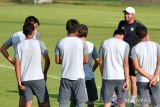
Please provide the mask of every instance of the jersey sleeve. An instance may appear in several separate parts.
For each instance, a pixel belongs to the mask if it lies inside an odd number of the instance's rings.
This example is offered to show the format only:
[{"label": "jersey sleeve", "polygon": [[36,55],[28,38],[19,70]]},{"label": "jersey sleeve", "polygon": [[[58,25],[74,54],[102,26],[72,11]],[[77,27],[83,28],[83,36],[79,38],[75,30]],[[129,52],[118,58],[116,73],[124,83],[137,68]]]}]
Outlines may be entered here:
[{"label": "jersey sleeve", "polygon": [[56,55],[60,55],[60,51],[59,46],[60,41],[59,40],[56,44],[54,51],[55,56]]},{"label": "jersey sleeve", "polygon": [[88,47],[85,40],[84,42],[83,40],[83,55],[88,54]]},{"label": "jersey sleeve", "polygon": [[20,46],[18,44],[17,47],[15,50],[15,58],[20,58],[19,55],[20,57],[20,53],[19,49],[20,51]]},{"label": "jersey sleeve", "polygon": [[8,38],[6,42],[4,44],[5,47],[9,47],[13,45],[12,42],[12,37],[11,37],[9,38]]},{"label": "jersey sleeve", "polygon": [[129,45],[127,44],[125,52],[125,57],[128,57],[130,49]]},{"label": "jersey sleeve", "polygon": [[158,43],[157,45],[157,50],[158,48],[157,52],[157,56],[160,57],[160,45]]},{"label": "jersey sleeve", "polygon": [[123,23],[124,23],[123,19],[122,21],[120,21],[118,25],[118,29],[123,29],[121,28]]},{"label": "jersey sleeve", "polygon": [[131,51],[131,57],[130,55],[131,59],[138,59],[137,53],[135,47],[133,47]]},{"label": "jersey sleeve", "polygon": [[98,57],[98,53],[96,48],[97,47],[93,46],[93,51],[92,55],[93,59],[96,59]]},{"label": "jersey sleeve", "polygon": [[48,50],[46,46],[43,41],[41,41],[39,40],[41,51],[42,56],[43,55],[47,55],[48,54]]}]

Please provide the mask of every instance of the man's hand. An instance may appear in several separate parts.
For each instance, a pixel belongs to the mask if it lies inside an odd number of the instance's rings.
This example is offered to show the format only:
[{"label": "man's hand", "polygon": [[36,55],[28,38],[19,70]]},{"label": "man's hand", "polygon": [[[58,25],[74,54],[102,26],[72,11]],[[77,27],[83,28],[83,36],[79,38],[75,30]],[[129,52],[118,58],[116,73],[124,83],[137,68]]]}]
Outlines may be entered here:
[{"label": "man's hand", "polygon": [[22,84],[20,82],[19,87],[22,91],[25,91],[26,89],[26,87]]},{"label": "man's hand", "polygon": [[46,82],[47,78],[47,74],[44,74],[44,79]]}]

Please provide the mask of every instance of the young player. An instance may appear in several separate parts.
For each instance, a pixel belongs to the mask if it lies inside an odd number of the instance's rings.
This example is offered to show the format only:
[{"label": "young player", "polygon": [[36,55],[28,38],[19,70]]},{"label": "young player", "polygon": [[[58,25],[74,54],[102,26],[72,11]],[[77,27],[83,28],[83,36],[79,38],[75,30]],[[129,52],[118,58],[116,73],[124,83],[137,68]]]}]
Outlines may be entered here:
[{"label": "young player", "polygon": [[67,21],[66,28],[67,32],[68,32],[67,36],[62,39],[58,42],[57,43],[55,50],[55,62],[58,64],[62,64],[61,76],[61,80],[60,84],[58,102],[59,100],[59,107],[67,107],[67,104],[72,94],[74,97],[78,107],[84,107],[84,102],[86,101],[87,95],[86,97],[85,84],[85,76],[83,68],[83,64],[89,63],[88,62],[88,51],[86,43],[79,38],[77,37],[77,33],[79,25],[79,22],[75,19],[70,19]]},{"label": "young player", "polygon": [[[88,28],[86,25],[82,24],[79,27],[78,31],[78,35],[82,40],[86,41],[86,42],[88,49],[89,59],[88,64],[84,64],[84,65],[83,69],[84,67],[85,77],[85,82],[87,90],[88,98],[88,103],[87,101],[88,107],[94,107],[94,101],[98,99],[98,96],[97,89],[94,77],[94,72],[98,66],[99,65],[99,61],[98,54],[96,48],[93,43],[87,40]],[[73,103],[74,99],[72,99],[73,101],[71,101],[71,106],[69,107],[74,107],[76,106],[76,102],[74,102]],[[94,59],[94,63],[93,65],[93,61]]]},{"label": "young player", "polygon": [[[160,66],[160,49],[158,44],[149,40],[149,36],[147,33],[147,28],[144,26],[140,26],[136,28],[136,33],[139,39],[140,39],[140,43],[133,47],[131,52],[131,56],[133,63],[134,66],[136,71],[137,71],[137,91],[139,100],[141,104],[141,107],[149,107],[149,103],[152,102],[152,105],[155,107],[160,107],[160,100],[159,102],[160,91],[159,84],[156,84],[159,76]],[[153,91],[152,88],[156,87],[154,86],[158,86],[156,90]],[[154,103],[154,102],[158,102],[159,103]],[[151,98],[154,97],[154,99]]]},{"label": "young player", "polygon": [[[4,56],[8,61],[14,65],[15,65],[15,58],[10,55],[8,51],[8,50],[12,45],[14,49],[14,51],[17,47],[18,43],[19,43],[24,40],[26,39],[26,37],[23,32],[22,30],[20,31],[19,31],[13,34],[1,47],[1,51]],[[39,20],[35,17],[33,16],[29,16],[25,19],[24,24],[31,23],[33,24],[36,29],[35,31],[35,35],[34,38],[37,39],[39,39],[37,38],[41,35],[40,34],[37,30],[37,29],[40,24]],[[24,93],[19,88],[19,97],[20,95],[19,102],[19,106],[21,107],[25,107]],[[49,56],[47,54],[46,57],[45,61],[47,66],[48,65],[49,66],[50,62]],[[50,105],[49,102],[49,98],[47,98],[46,100],[46,104],[47,102],[49,106]],[[49,67],[44,70],[47,71],[47,70]],[[46,87],[46,91],[47,93],[47,89]],[[45,76],[46,78],[46,75]]]},{"label": "young player", "polygon": [[103,42],[100,48],[99,57],[100,68],[102,75],[102,80],[101,95],[101,99],[104,103],[104,107],[110,107],[111,105],[112,95],[113,97],[114,91],[116,94],[118,99],[118,103],[119,107],[125,107],[125,100],[127,92],[128,87],[129,73],[128,59],[129,49],[129,45],[125,42],[123,40],[125,33],[123,30],[119,29],[118,29],[114,31],[113,38],[108,39]]},{"label": "young player", "polygon": [[33,24],[29,23],[28,23],[23,26],[23,32],[26,36],[26,39],[21,42],[17,45],[16,52],[16,56],[15,54],[16,60],[16,74],[19,88],[24,92],[24,96],[26,103],[25,102],[25,107],[32,107],[32,98],[34,93],[37,98],[39,103],[39,106],[42,107],[50,107],[50,106],[45,104],[46,94],[48,94],[48,92],[46,90],[44,76],[45,75],[47,75],[47,72],[49,65],[45,64],[44,71],[44,75],[43,73],[41,62],[41,53],[46,61],[46,58],[48,61],[48,51],[43,42],[35,39],[33,39],[35,34],[35,28]]}]

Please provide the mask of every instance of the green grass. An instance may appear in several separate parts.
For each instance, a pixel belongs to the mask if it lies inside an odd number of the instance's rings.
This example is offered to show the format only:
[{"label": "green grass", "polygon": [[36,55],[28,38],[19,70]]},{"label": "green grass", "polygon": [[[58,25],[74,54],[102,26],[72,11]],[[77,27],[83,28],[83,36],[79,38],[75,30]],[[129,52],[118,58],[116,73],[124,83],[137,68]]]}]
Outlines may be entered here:
[{"label": "green grass", "polygon": [[[66,21],[70,18],[74,18],[79,19],[80,23],[87,24],[89,28],[88,40],[92,41],[96,46],[98,50],[101,42],[108,38],[112,37],[113,32],[117,26],[118,22],[123,18],[122,9],[128,6],[124,4],[115,6],[107,5],[75,5],[69,4],[71,5],[59,4],[50,4],[38,5],[34,6],[30,4],[26,5],[13,3],[3,4],[0,3],[0,44],[2,45],[5,40],[13,33],[20,30],[23,24],[25,17],[32,15],[36,16],[40,20],[41,24],[39,28],[41,35],[40,39],[45,42],[49,50],[49,55],[51,59],[51,65],[49,71],[49,75],[51,75],[60,78],[60,70],[61,66],[55,64],[53,51],[56,43],[59,39],[63,38],[66,34],[65,25]],[[6,68],[0,67],[0,96],[1,94],[0,101],[0,107],[18,107],[18,97],[17,84],[15,75],[14,70]],[[159,34],[160,32],[160,25],[159,21],[160,17],[160,6],[143,6],[135,5],[136,13],[136,18],[146,25],[147,25],[152,40],[159,42],[160,40]],[[52,107],[58,107],[58,103],[57,100],[59,84],[59,79],[48,77],[47,83],[50,95],[50,98]],[[101,79],[99,70],[97,69],[95,73],[95,77],[97,85],[99,87],[101,86]],[[2,65],[13,66],[8,62],[6,61],[4,57],[0,53],[0,64]],[[94,107],[102,107],[98,99]],[[37,103],[34,97],[34,107],[37,107]],[[13,49],[9,49],[9,52],[13,54]],[[101,90],[98,87],[98,91]]]}]

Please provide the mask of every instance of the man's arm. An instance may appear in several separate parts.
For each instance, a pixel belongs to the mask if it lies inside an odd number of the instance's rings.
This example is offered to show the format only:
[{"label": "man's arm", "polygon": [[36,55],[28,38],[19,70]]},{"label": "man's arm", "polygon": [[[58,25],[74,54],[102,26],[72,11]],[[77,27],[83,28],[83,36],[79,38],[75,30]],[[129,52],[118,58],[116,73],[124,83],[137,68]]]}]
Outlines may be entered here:
[{"label": "man's arm", "polygon": [[97,68],[99,64],[99,59],[97,50],[95,46],[93,48],[92,56],[94,60],[94,64],[92,69],[93,73]]},{"label": "man's arm", "polygon": [[6,59],[12,64],[15,65],[15,61],[13,57],[9,55],[8,49],[10,49],[8,48],[12,46],[12,39],[10,37],[1,47],[1,52]]},{"label": "man's arm", "polygon": [[48,55],[48,54],[44,55],[43,56],[45,62],[44,63],[44,73],[43,71],[44,75],[44,79],[47,80],[47,75],[50,64],[50,59]]},{"label": "man's arm", "polygon": [[151,81],[150,82],[152,85],[156,85],[160,72],[160,47],[158,45],[158,51],[157,60],[157,64],[155,72],[153,77]]},{"label": "man's arm", "polygon": [[153,76],[151,75],[143,69],[140,65],[138,61],[138,59],[134,58],[132,58],[132,60],[135,70],[139,72],[140,74],[144,76],[150,80],[151,80]]},{"label": "man's arm", "polygon": [[50,58],[49,57],[47,48],[43,41],[41,41],[39,40],[41,51],[41,53],[43,57],[45,62],[44,63],[44,69],[43,74],[44,72],[44,79],[47,80],[47,75],[50,64]]},{"label": "man's arm", "polygon": [[93,69],[93,73],[97,68],[99,64],[99,58],[94,59],[94,63],[92,71]]},{"label": "man's arm", "polygon": [[102,77],[103,74],[103,60],[102,56],[99,56],[99,66],[101,74]]},{"label": "man's arm", "polygon": [[25,91],[26,87],[22,84],[21,79],[21,71],[19,70],[21,70],[20,66],[20,62],[19,58],[16,58],[15,65],[16,74],[18,85],[21,90]]},{"label": "man's arm", "polygon": [[124,91],[127,91],[128,90],[129,76],[129,69],[128,58],[128,54],[124,59],[123,66],[124,64],[124,72],[125,78],[125,82],[123,86]]},{"label": "man's arm", "polygon": [[87,45],[85,41],[83,41],[83,64],[87,64],[89,59],[88,56],[88,49]]},{"label": "man's arm", "polygon": [[88,62],[88,54],[84,54],[83,63],[83,64],[87,64]]},{"label": "man's arm", "polygon": [[102,43],[99,50],[99,66],[101,74],[102,77],[103,75],[103,51],[102,53],[103,49],[102,48],[103,44],[104,43]]},{"label": "man's arm", "polygon": [[61,60],[59,55],[57,55],[59,54],[55,55],[55,60],[56,64],[62,64]]}]

